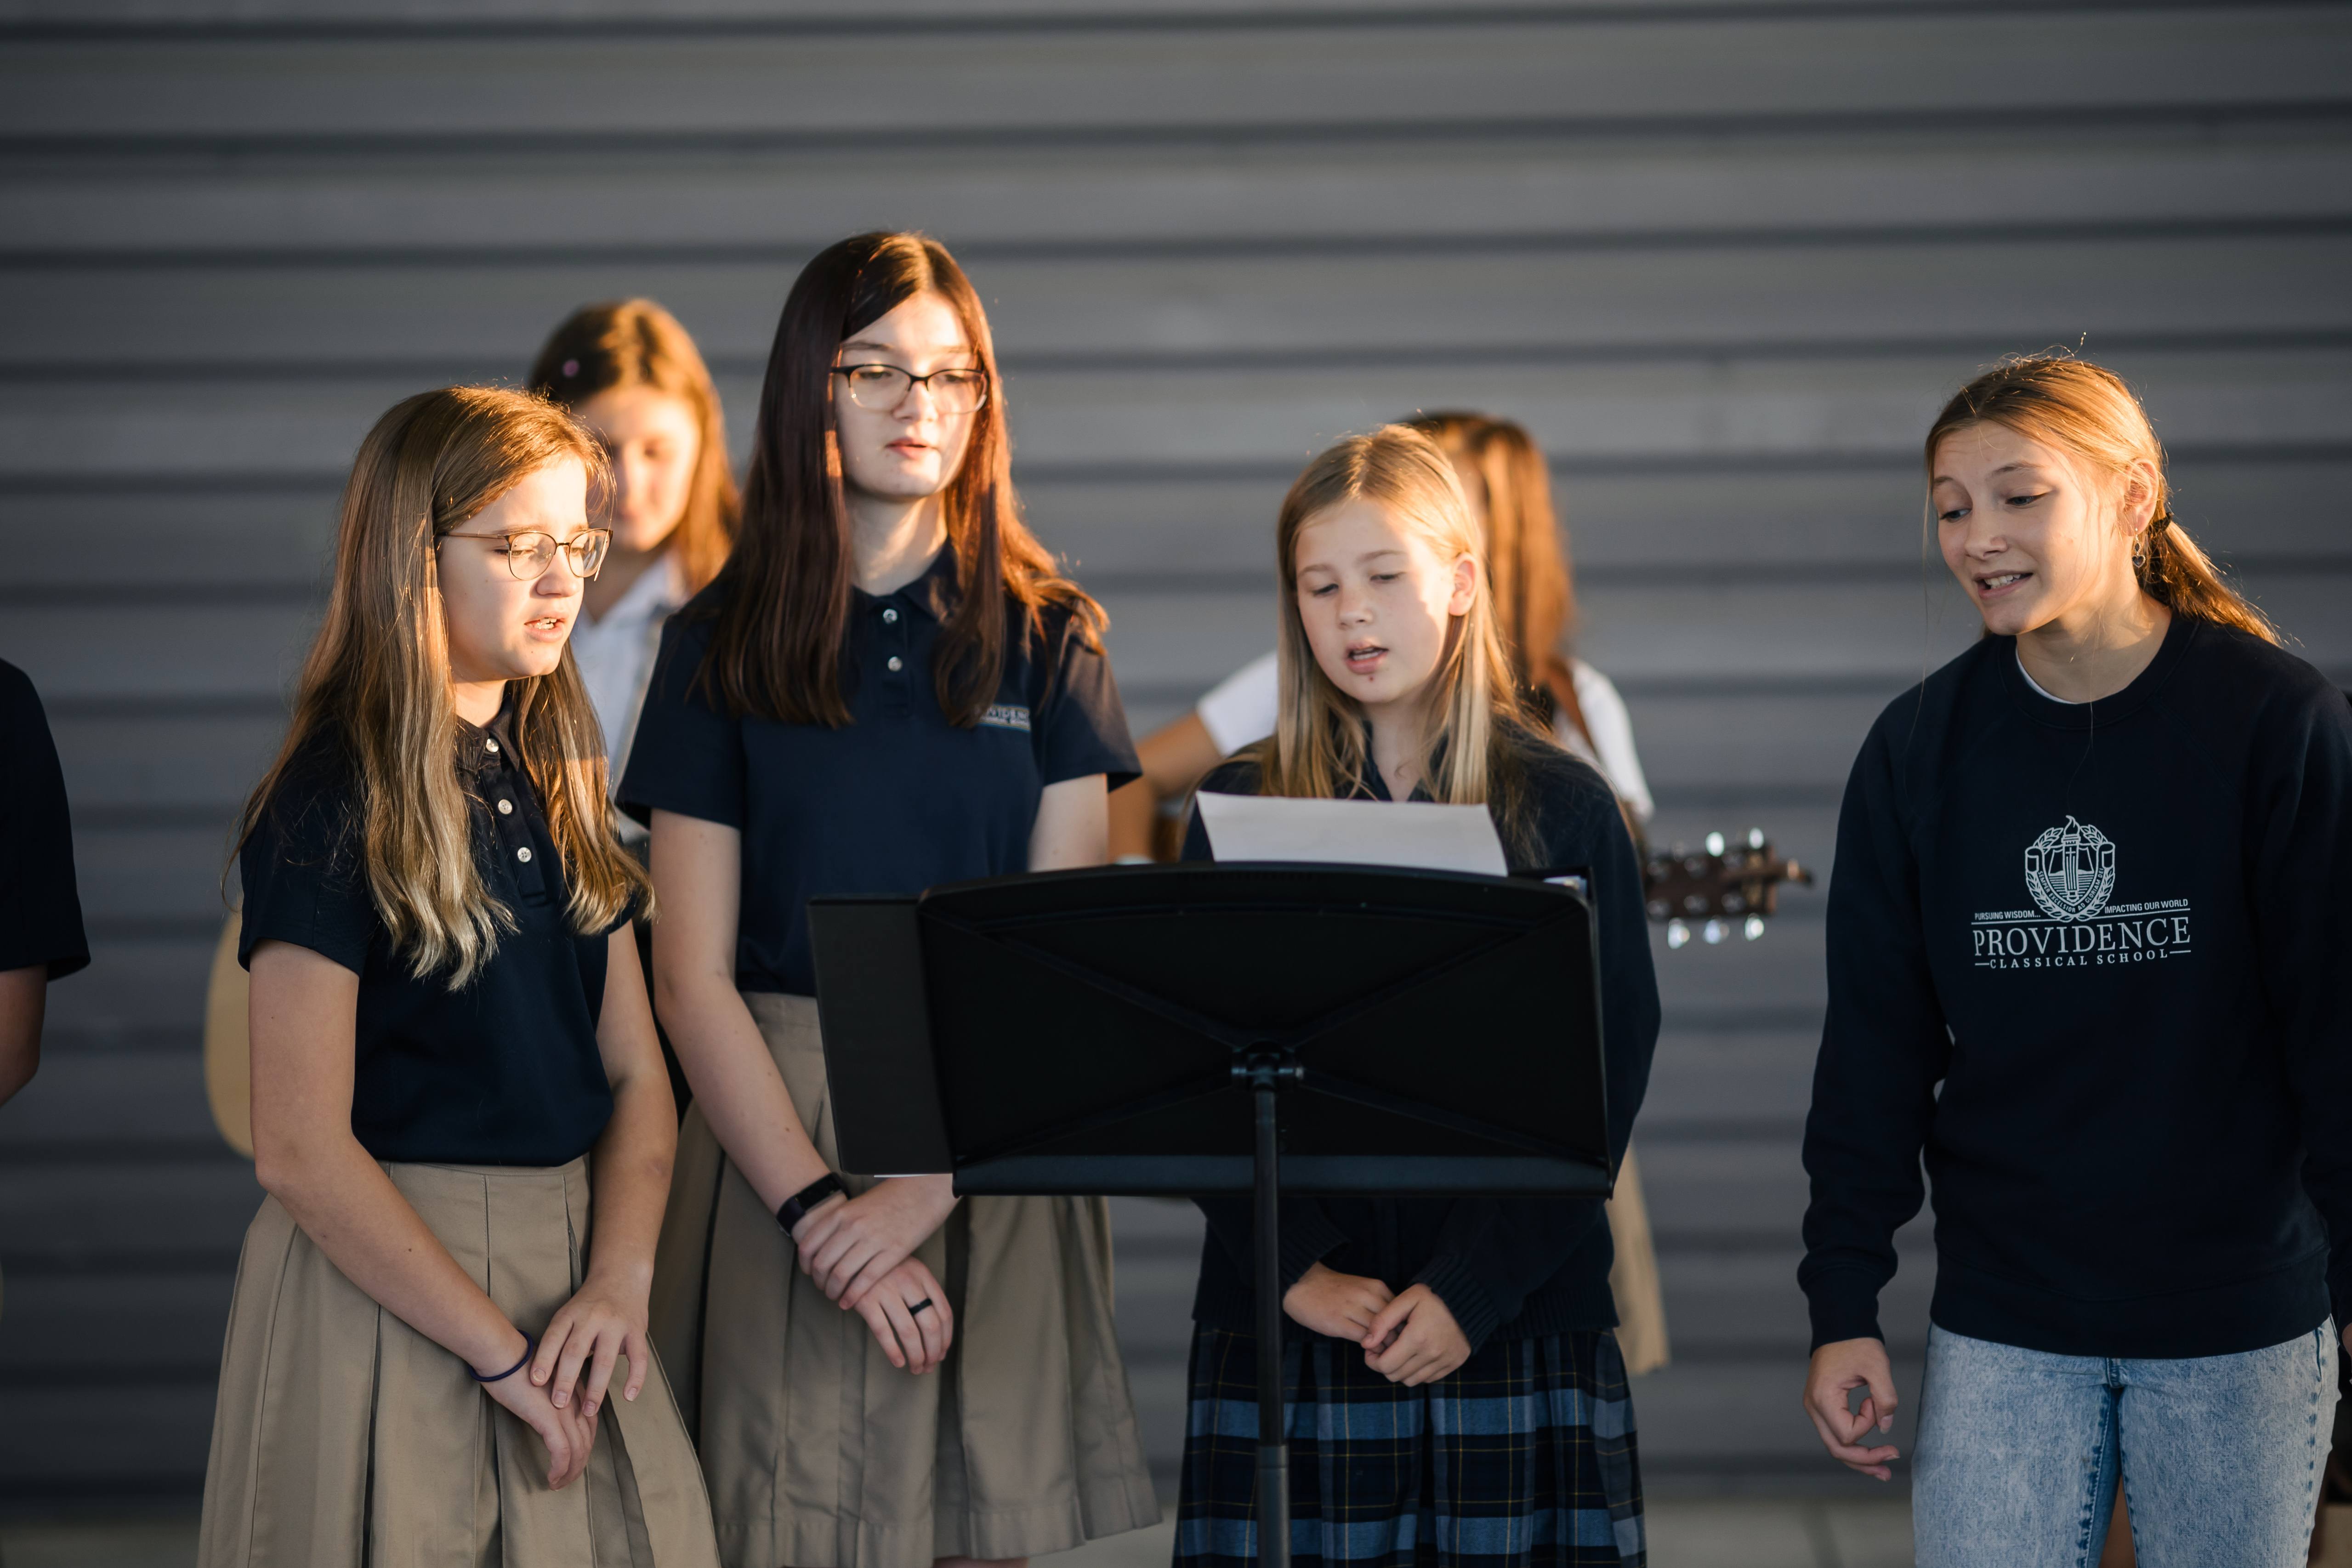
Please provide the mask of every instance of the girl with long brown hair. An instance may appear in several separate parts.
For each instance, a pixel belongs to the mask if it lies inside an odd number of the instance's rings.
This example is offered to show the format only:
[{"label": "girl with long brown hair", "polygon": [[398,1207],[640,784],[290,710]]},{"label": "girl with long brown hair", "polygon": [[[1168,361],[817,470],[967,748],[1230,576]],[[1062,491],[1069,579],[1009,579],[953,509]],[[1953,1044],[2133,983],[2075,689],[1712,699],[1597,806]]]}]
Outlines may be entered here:
[{"label": "girl with long brown hair", "polygon": [[[605,736],[614,780],[622,775],[664,622],[716,575],[727,557],[740,512],[740,498],[728,455],[724,420],[718,391],[693,339],[671,314],[651,300],[631,299],[583,306],[557,327],[539,353],[529,375],[531,390],[569,410],[604,447],[610,474],[594,521],[613,536],[604,566],[583,590],[582,617],[572,637],[572,653]],[[624,817],[624,837],[642,837],[643,828]]]},{"label": "girl with long brown hair", "polygon": [[211,1566],[499,1557],[507,1563],[716,1563],[707,1504],[687,1435],[646,1342],[647,1288],[674,1142],[673,1113],[627,918],[648,896],[644,875],[608,831],[603,740],[564,645],[607,541],[586,513],[601,456],[589,435],[545,402],[506,390],[456,386],[403,401],[367,435],[345,491],[328,612],[302,671],[286,742],[244,812],[238,857],[246,900],[238,957],[249,967],[255,1169],[268,1194],[247,1233],[227,1333],[206,1486],[200,1562]]},{"label": "girl with long brown hair", "polygon": [[669,624],[620,801],[651,825],[657,1005],[693,1089],[656,1279],[655,1334],[695,1422],[727,1562],[748,1568],[927,1568],[936,1561],[1019,1560],[1154,1521],[1157,1512],[1111,1321],[1108,1208],[1100,1200],[977,1197],[959,1202],[947,1177],[885,1178],[840,1171],[819,1028],[805,906],[815,895],[910,893],[938,883],[1102,862],[1108,787],[1136,767],[1095,606],[1025,530],[1011,483],[1003,385],[979,297],[943,246],[917,235],[868,233],[827,248],[804,268],[785,302],[761,398],[739,541],[719,577]]},{"label": "girl with long brown hair", "polygon": [[1885,1480],[1895,1400],[1876,1300],[1897,1266],[1893,1237],[1934,1190],[1937,1271],[1911,1496],[1920,1563],[2094,1563],[2120,1492],[2141,1563],[2275,1565],[2304,1562],[2352,1289],[2352,1002],[2340,973],[2352,942],[2352,709],[2215,570],[2176,517],[2162,449],[2138,401],[2116,375],[2070,356],[2009,361],[1963,386],[1927,432],[1924,476],[1941,557],[1982,616],[1985,636],[1884,711],[1856,760],[1842,811],[1827,930],[1829,1005],[1803,1152],[1812,1185],[1802,1270],[1815,1342],[1803,1403],[1832,1457]]},{"label": "girl with long brown hair", "polygon": [[[1212,1233],[1202,1251],[1176,1561],[1188,1568],[1254,1562],[1256,1357],[1278,1353],[1291,1408],[1293,1557],[1301,1563],[1438,1559],[1513,1565],[1641,1563],[1645,1550],[1634,1426],[1610,1289],[1611,1236],[1598,1200],[1322,1197],[1283,1200],[1285,1344],[1262,1347],[1253,1335],[1252,1220],[1246,1198],[1199,1199]],[[1553,744],[1528,721],[1499,629],[1476,526],[1447,455],[1419,431],[1393,426],[1342,442],[1312,462],[1285,499],[1278,522],[1280,703],[1273,733],[1209,774],[1208,792],[1486,805],[1515,870],[1589,868],[1598,934],[1611,1148],[1622,1157],[1645,1089],[1660,1019],[1637,859],[1612,792],[1594,770]],[[1196,817],[1185,858],[1210,858],[1214,845]],[[1431,1074],[1444,1073],[1443,1040],[1431,1041]]]}]

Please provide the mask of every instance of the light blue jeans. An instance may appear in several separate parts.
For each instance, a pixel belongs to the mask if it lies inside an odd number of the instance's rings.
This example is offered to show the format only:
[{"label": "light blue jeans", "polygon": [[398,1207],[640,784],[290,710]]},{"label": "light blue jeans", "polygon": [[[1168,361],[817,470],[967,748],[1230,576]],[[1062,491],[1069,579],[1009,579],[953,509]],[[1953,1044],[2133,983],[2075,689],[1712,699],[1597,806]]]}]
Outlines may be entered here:
[{"label": "light blue jeans", "polygon": [[2303,1568],[2336,1406],[2337,1340],[2331,1323],[2282,1344],[2238,1354],[2172,1361],[2055,1355],[1931,1330],[1914,1464],[1913,1524],[1919,1568],[2090,1568],[2098,1561],[2119,1480],[2126,1496],[2139,1568]]}]

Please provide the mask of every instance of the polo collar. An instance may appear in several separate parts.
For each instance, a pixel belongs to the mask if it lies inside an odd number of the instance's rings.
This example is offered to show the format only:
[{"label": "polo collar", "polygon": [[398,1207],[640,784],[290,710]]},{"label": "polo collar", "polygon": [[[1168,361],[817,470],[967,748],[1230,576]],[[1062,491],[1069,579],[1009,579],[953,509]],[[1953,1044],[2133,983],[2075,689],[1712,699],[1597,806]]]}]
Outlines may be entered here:
[{"label": "polo collar", "polygon": [[461,772],[474,778],[488,777],[515,762],[512,736],[515,702],[514,684],[509,681],[500,708],[487,726],[478,726],[459,718],[458,722],[457,763]]},{"label": "polo collar", "polygon": [[943,544],[919,576],[887,595],[873,595],[853,586],[853,594],[871,606],[897,605],[941,624],[952,614],[960,597],[957,559],[952,544]]}]

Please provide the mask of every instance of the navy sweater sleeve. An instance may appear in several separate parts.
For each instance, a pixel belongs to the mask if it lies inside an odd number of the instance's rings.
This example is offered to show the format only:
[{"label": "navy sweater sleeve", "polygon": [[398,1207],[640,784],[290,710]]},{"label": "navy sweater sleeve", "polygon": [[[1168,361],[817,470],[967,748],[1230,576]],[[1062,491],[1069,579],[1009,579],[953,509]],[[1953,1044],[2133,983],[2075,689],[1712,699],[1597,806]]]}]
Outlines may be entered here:
[{"label": "navy sweater sleeve", "polygon": [[2352,709],[2315,681],[2312,689],[2270,716],[2256,754],[2268,762],[2250,795],[2247,831],[2250,903],[2262,958],[2262,980],[2274,1019],[2302,1131],[2305,1184],[2328,1230],[2327,1287],[2336,1324],[2352,1323],[2352,994],[2339,964],[2352,948],[2352,916],[2345,894],[2352,886]]},{"label": "navy sweater sleeve", "polygon": [[[1613,1161],[1622,1161],[1646,1089],[1661,1019],[1638,863],[1627,831],[1612,796],[1595,793],[1577,819],[1544,835],[1556,864],[1590,866],[1599,934],[1604,1068],[1608,1094],[1608,1131]],[[1459,1200],[1441,1234],[1438,1248],[1416,1278],[1444,1300],[1475,1351],[1501,1325],[1517,1317],[1528,1296],[1555,1275],[1605,1224],[1605,1205],[1593,1199],[1467,1198]]]},{"label": "navy sweater sleeve", "polygon": [[1932,979],[1923,934],[1916,862],[1905,829],[1901,764],[1890,738],[1891,723],[1906,722],[1915,699],[1906,697],[1881,717],[1854,764],[1842,805],[1827,917],[1828,1008],[1803,1144],[1811,1199],[1802,1225],[1806,1253],[1798,1279],[1809,1300],[1814,1345],[1880,1334],[1877,1295],[1896,1270],[1894,1233],[1918,1212],[1927,1193],[1921,1158],[1934,1114],[1936,1088],[1949,1060],[1949,1037]]}]

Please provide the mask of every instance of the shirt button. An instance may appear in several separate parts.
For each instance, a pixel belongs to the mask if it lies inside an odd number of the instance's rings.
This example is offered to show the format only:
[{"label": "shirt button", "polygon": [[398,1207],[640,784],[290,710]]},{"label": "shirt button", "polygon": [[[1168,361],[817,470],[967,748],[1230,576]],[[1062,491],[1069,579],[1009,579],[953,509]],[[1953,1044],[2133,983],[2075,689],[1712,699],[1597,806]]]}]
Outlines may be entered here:
[{"label": "shirt button", "polygon": [[899,657],[893,655],[887,660],[887,668],[893,672],[899,671],[903,666],[903,661]]},{"label": "shirt button", "polygon": [[511,815],[513,808],[511,800],[501,798],[497,803],[499,812],[502,815]]},{"label": "shirt button", "polygon": [[500,750],[495,740],[486,740],[485,743],[487,751],[492,753],[497,753]]},{"label": "shirt button", "polygon": [[898,619],[898,615],[895,608],[886,608],[882,611],[882,618],[885,624],[896,624]]},{"label": "shirt button", "polygon": [[517,849],[517,857],[520,861],[527,863],[532,859],[532,851],[527,846]]}]

